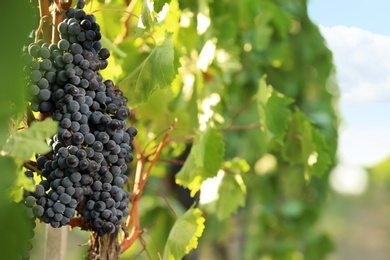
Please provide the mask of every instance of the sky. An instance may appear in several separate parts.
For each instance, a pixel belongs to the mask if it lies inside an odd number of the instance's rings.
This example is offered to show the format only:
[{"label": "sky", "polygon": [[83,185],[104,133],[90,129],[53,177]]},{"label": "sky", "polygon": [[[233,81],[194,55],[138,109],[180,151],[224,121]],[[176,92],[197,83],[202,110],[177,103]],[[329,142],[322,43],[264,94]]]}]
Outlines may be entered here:
[{"label": "sky", "polygon": [[369,0],[371,1],[363,0],[309,0],[309,14],[313,21],[319,24],[330,27],[333,26],[342,25],[350,27],[355,27],[372,32],[372,33],[390,36],[390,29],[389,25],[390,19],[389,13],[390,7],[390,0]]},{"label": "sky", "polygon": [[318,25],[327,42],[328,47],[332,50],[337,72],[337,76],[341,93],[341,99],[339,105],[342,118],[342,123],[339,131],[340,135],[338,154],[340,162],[347,165],[365,167],[373,166],[390,155],[390,13],[390,0],[374,0],[368,1],[364,0],[310,0],[309,5],[309,17]]}]

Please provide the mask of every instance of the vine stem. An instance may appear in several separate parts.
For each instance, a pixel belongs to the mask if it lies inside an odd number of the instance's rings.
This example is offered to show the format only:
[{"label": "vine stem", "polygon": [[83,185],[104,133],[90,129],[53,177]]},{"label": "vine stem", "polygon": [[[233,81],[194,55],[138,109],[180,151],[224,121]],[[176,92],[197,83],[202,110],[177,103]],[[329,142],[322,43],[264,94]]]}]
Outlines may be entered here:
[{"label": "vine stem", "polygon": [[163,200],[164,200],[164,201],[171,211],[175,216],[177,219],[178,217],[178,215],[171,204],[169,202],[165,196],[156,190],[150,187],[146,186],[147,189],[150,190],[155,193]]},{"label": "vine stem", "polygon": [[133,13],[126,10],[111,8],[105,8],[103,9],[97,9],[90,12],[92,14],[98,12],[110,11],[119,12],[125,13],[129,15],[129,16],[133,16],[137,18],[139,18],[139,16]]},{"label": "vine stem", "polygon": [[134,197],[132,201],[132,207],[130,211],[128,221],[126,227],[128,231],[132,225],[132,229],[130,233],[129,238],[124,238],[122,244],[122,253],[128,249],[140,236],[143,232],[140,227],[139,215],[138,208],[139,201],[147,180],[150,175],[152,170],[154,166],[157,162],[160,154],[162,150],[167,143],[167,141],[171,132],[174,128],[177,122],[177,118],[176,117],[166,132],[164,138],[160,143],[156,151],[154,158],[145,173],[144,171],[145,163],[147,163],[147,158],[140,154],[138,156],[137,166],[134,187],[133,189],[134,193]]},{"label": "vine stem", "polygon": [[42,31],[44,41],[49,44],[51,41],[52,30],[51,23],[51,15],[50,13],[48,0],[39,0],[38,3],[40,15],[40,24],[38,29],[36,33],[36,38],[35,40],[37,41],[39,37],[39,33],[41,33]]},{"label": "vine stem", "polygon": [[123,41],[123,40],[129,36],[129,28],[128,24],[130,20],[132,12],[137,2],[137,0],[133,0],[128,3],[128,5],[126,11],[125,11],[127,15],[125,16],[121,19],[121,23],[123,24],[125,30],[124,34],[120,36],[118,34],[118,36],[114,43],[117,44],[118,44]]},{"label": "vine stem", "polygon": [[161,136],[163,134],[167,132],[167,130],[168,132],[170,128],[166,129],[165,129],[159,133],[145,145],[144,149],[143,149],[141,154],[144,155],[144,157],[147,157],[149,156],[145,156],[145,155],[146,151],[146,150],[151,144],[151,143]]},{"label": "vine stem", "polygon": [[237,119],[245,110],[255,99],[256,101],[257,95],[253,95],[252,97],[248,99],[246,103],[240,108],[232,118],[229,123],[227,128],[233,125],[234,123]]},{"label": "vine stem", "polygon": [[142,178],[139,189],[135,194],[139,196],[140,196],[148,178],[153,168],[156,163],[161,152],[163,147],[166,145],[168,139],[171,132],[174,128],[177,122],[177,118],[176,117],[167,131],[164,137],[164,138],[157,148],[155,156],[150,165],[147,171],[142,177]]},{"label": "vine stem", "polygon": [[177,160],[169,159],[165,159],[161,158],[157,160],[159,162],[163,162],[171,164],[182,165],[184,165],[185,161]]},{"label": "vine stem", "polygon": [[159,260],[163,259],[162,258],[162,257],[156,242],[154,238],[150,232],[148,230],[151,228],[149,227],[146,229],[144,229],[144,232],[149,235],[152,241],[157,252],[157,253]]},{"label": "vine stem", "polygon": [[55,0],[55,7],[53,11],[52,18],[53,16],[52,31],[52,38],[51,43],[54,44],[58,43],[59,39],[59,34],[57,30],[58,25],[64,18],[62,11],[61,13],[62,8],[60,4],[59,5],[58,0]]}]

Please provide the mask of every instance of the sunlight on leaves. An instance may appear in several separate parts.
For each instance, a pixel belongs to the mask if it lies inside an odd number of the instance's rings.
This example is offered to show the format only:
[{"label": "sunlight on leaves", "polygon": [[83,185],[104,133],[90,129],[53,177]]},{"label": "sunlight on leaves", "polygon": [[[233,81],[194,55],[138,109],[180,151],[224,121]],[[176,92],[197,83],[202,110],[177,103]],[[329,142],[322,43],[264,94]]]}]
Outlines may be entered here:
[{"label": "sunlight on leaves", "polygon": [[193,197],[199,190],[203,181],[208,178],[215,177],[222,165],[224,153],[224,145],[221,134],[214,129],[209,127],[196,139],[189,155],[185,163],[180,171],[176,176],[176,183],[191,190],[191,196]]},{"label": "sunlight on leaves", "polygon": [[174,48],[172,44],[172,33],[166,33],[166,37],[162,45],[156,47],[145,60],[141,63],[139,67],[128,76],[117,84],[125,91],[126,95],[129,99],[129,102],[134,106],[148,101],[150,96],[155,90],[169,87],[173,81],[178,71],[180,65],[178,53]]},{"label": "sunlight on leaves", "polygon": [[218,191],[218,195],[220,197],[216,201],[216,214],[219,220],[223,220],[231,216],[235,212],[236,212],[239,207],[245,206],[246,191],[246,187],[242,178],[241,174],[230,174],[225,172],[224,176],[219,186]]},{"label": "sunlight on leaves", "polygon": [[33,153],[44,154],[52,150],[51,148],[45,141],[46,138],[51,138],[57,131],[58,123],[49,118],[46,119],[46,120],[38,122],[33,122],[29,128],[17,132],[9,138],[3,148],[3,153],[11,155],[16,158],[22,161],[26,161],[30,158]]},{"label": "sunlight on leaves", "polygon": [[191,208],[178,219],[171,230],[165,247],[164,252],[163,259],[166,260],[182,259],[182,257],[190,252],[191,250],[196,248],[198,244],[198,240],[201,236],[205,227],[204,223],[206,219],[202,215],[202,211],[196,208]]},{"label": "sunlight on leaves", "polygon": [[309,180],[312,175],[318,176],[322,176],[324,172],[328,169],[332,160],[331,159],[328,153],[328,149],[324,137],[319,132],[298,108],[294,113],[292,120],[289,125],[289,134],[288,134],[285,147],[283,151],[283,155],[286,160],[293,164],[300,164],[304,165],[305,173],[305,179]]},{"label": "sunlight on leaves", "polygon": [[269,142],[274,141],[283,144],[288,124],[291,118],[291,111],[288,106],[293,103],[293,99],[289,98],[274,90],[271,86],[267,86],[264,76],[259,82],[259,89],[257,94],[258,102],[258,109],[260,116],[261,131],[264,133],[265,139]]}]

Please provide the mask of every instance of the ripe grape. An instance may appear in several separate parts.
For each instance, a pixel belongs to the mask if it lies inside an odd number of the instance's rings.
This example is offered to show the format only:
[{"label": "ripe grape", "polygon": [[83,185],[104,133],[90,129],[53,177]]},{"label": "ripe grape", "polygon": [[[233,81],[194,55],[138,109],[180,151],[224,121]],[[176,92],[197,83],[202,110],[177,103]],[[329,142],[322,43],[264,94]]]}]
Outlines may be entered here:
[{"label": "ripe grape", "polygon": [[27,192],[24,202],[35,216],[54,227],[59,227],[67,224],[77,211],[84,217],[99,235],[112,234],[123,222],[122,217],[128,214],[129,193],[122,188],[127,181],[126,173],[127,163],[133,160],[131,142],[138,132],[134,127],[126,128],[126,120],[131,114],[127,106],[127,100],[121,91],[116,88],[111,80],[104,80],[99,71],[107,67],[110,51],[102,46],[100,28],[95,17],[83,11],[84,1],[77,1],[77,9],[69,8],[65,14],[66,18],[56,26],[61,39],[55,44],[48,45],[40,41],[30,44],[26,49],[26,56],[29,60],[25,68],[27,84],[31,95],[30,100],[32,110],[44,113],[50,113],[52,119],[58,121],[59,129],[50,142],[53,153],[37,157],[37,166],[41,171],[43,179],[32,194]]}]

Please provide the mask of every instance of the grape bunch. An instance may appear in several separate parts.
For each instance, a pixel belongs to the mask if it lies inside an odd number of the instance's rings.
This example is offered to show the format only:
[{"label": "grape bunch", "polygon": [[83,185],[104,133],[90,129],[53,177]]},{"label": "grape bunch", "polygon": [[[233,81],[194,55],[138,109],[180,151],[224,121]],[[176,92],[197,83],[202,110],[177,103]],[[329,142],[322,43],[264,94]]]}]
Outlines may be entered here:
[{"label": "grape bunch", "polygon": [[38,156],[36,163],[41,172],[41,181],[37,184],[34,192],[25,192],[25,202],[33,211],[36,217],[56,228],[67,225],[76,214],[81,215],[99,235],[113,234],[123,222],[123,218],[128,215],[129,193],[123,188],[128,179],[126,174],[127,166],[133,159],[131,143],[138,132],[135,127],[126,128],[126,119],[131,115],[127,103],[127,99],[111,80],[104,80],[99,71],[107,67],[110,54],[109,50],[102,47],[100,28],[94,16],[85,12],[79,3],[77,8],[69,8],[65,14],[65,18],[57,27],[60,38],[57,44],[48,44],[40,40],[25,47],[25,57],[28,63],[25,68],[28,88],[32,97],[30,101],[32,110],[50,116],[59,123],[59,130],[50,141],[53,153]]}]

